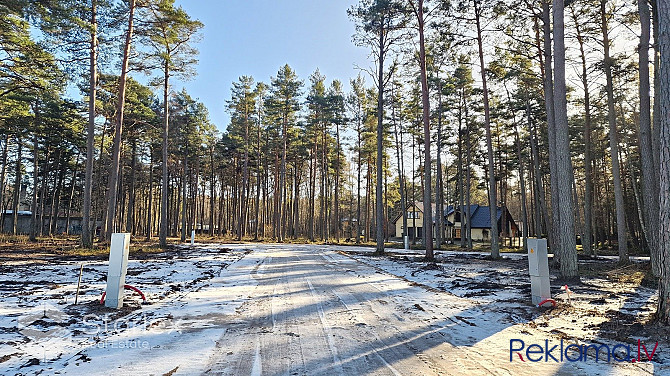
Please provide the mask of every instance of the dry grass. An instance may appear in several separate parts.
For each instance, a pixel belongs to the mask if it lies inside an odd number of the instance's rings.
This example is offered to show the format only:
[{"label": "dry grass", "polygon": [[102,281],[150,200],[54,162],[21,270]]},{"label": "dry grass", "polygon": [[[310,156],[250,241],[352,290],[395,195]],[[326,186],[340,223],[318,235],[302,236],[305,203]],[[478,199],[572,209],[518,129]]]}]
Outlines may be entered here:
[{"label": "dry grass", "polygon": [[[55,258],[98,259],[103,259],[107,257],[109,253],[109,244],[102,242],[97,242],[90,248],[85,248],[80,245],[78,236],[66,236],[40,237],[34,242],[29,241],[28,236],[24,235],[2,235],[0,238],[0,262],[5,261],[43,261]],[[165,250],[159,247],[157,239],[147,241],[142,237],[131,239],[130,254],[150,254],[164,252]],[[176,244],[179,239],[170,239],[169,244]]]},{"label": "dry grass", "polygon": [[579,265],[580,276],[593,277],[604,277],[614,282],[629,284],[636,286],[645,285],[643,286],[655,288],[657,283],[656,278],[653,277],[649,263],[633,263],[622,265],[611,262],[586,262]]}]

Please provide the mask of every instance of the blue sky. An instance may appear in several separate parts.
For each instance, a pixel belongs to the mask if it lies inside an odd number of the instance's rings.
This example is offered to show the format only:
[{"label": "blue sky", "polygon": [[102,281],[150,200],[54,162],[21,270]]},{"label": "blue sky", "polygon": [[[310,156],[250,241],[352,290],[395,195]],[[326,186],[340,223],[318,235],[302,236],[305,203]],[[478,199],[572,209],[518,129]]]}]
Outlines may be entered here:
[{"label": "blue sky", "polygon": [[[253,76],[255,80],[268,83],[282,65],[288,63],[308,85],[308,77],[317,67],[329,82],[333,79],[340,79],[348,90],[348,80],[359,74],[354,65],[366,67],[370,64],[367,60],[367,51],[352,44],[351,39],[355,29],[345,12],[356,0],[177,0],[187,13],[204,23],[203,38],[198,47],[200,52],[196,78],[186,82],[174,82],[173,90],[180,90],[183,85],[192,96],[196,97],[208,107],[212,121],[220,130],[224,130],[230,118],[225,111],[225,101],[229,99],[231,84],[243,75]],[[373,81],[366,77],[368,83]]]}]

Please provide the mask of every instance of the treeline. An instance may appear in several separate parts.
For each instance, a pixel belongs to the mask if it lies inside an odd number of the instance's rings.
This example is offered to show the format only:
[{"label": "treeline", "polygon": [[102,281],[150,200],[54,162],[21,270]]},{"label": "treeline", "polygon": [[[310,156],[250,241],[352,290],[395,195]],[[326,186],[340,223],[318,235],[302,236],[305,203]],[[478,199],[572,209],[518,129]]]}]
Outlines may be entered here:
[{"label": "treeline", "polygon": [[[660,57],[661,3],[641,1],[634,5],[615,1],[523,2],[478,1],[454,3],[442,1],[361,1],[348,12],[359,28],[354,42],[369,48],[375,61],[371,71],[378,94],[378,130],[393,122],[394,96],[399,96],[420,108],[409,131],[421,138],[420,170],[425,214],[431,213],[430,204],[468,206],[473,189],[485,189],[491,211],[492,257],[498,257],[498,235],[505,236],[496,226],[496,206],[508,207],[522,223],[523,236],[547,236],[564,278],[577,278],[577,240],[586,254],[594,256],[599,248],[617,247],[621,262],[628,262],[629,249],[651,253],[654,274],[660,275],[658,212],[661,125],[660,102],[654,99],[663,85],[659,74],[650,75],[663,69]],[[439,246],[444,239],[425,230],[426,257],[431,258],[433,237]],[[406,174],[400,158],[396,167],[401,178]],[[404,89],[394,90],[397,79],[404,80]],[[430,230],[431,216],[426,214],[424,228]],[[377,236],[378,251],[383,251],[383,237]],[[442,215],[435,217],[436,228],[441,228]],[[383,140],[378,140],[379,153],[384,151]]]},{"label": "treeline", "polygon": [[[662,276],[667,235],[667,163],[662,153],[665,140],[663,91],[670,83],[664,74],[663,35],[667,35],[667,1],[627,3],[613,0],[553,2],[362,0],[347,13],[358,29],[352,41],[369,49],[373,63],[349,81],[327,80],[318,70],[302,79],[286,64],[266,83],[241,75],[225,102],[231,119],[221,134],[210,121],[205,107],[185,91],[172,89],[171,79],[192,77],[201,25],[170,0],[10,1],[0,4],[0,117],[1,141],[0,204],[16,233],[20,208],[31,211],[30,238],[57,232],[57,217],[67,217],[67,224],[82,216],[82,244],[90,246],[96,234],[103,241],[115,230],[148,237],[158,236],[164,246],[168,236],[186,238],[192,230],[240,238],[376,241],[379,253],[392,233],[391,220],[399,216],[406,223],[408,206],[417,201],[424,204],[423,242],[428,258],[451,237],[438,230],[448,227],[442,214],[447,206],[466,207],[476,203],[491,207],[491,256],[499,257],[499,236],[511,236],[497,228],[496,207],[508,208],[520,224],[524,236],[547,237],[564,278],[577,278],[577,244],[589,256],[604,248],[617,248],[621,262],[627,262],[631,250],[651,256],[654,275]],[[86,99],[81,103],[68,99],[66,88],[78,87]],[[462,236],[461,246],[472,247],[471,239]],[[137,73],[150,75],[145,86]]]},{"label": "treeline", "polygon": [[[209,122],[206,109],[186,93],[171,91],[170,79],[192,77],[197,54],[193,44],[197,42],[202,24],[194,20],[171,0],[136,0],[44,1],[10,0],[0,5],[0,89],[2,148],[2,171],[0,175],[0,204],[3,208],[2,226],[16,234],[22,209],[30,212],[29,238],[55,233],[59,217],[66,216],[65,232],[70,231],[72,217],[79,217],[82,245],[91,247],[96,229],[101,240],[109,239],[111,233],[123,229],[152,236],[157,228],[163,246],[176,212],[168,209],[168,205],[178,205],[179,197],[170,193],[177,171],[168,158],[181,151],[180,134],[193,131],[202,141],[213,138],[214,128]],[[129,72],[139,72],[150,76],[150,89],[129,77]],[[84,103],[68,99],[67,90],[77,86],[86,98]],[[162,101],[156,97],[154,90],[162,93]]]}]

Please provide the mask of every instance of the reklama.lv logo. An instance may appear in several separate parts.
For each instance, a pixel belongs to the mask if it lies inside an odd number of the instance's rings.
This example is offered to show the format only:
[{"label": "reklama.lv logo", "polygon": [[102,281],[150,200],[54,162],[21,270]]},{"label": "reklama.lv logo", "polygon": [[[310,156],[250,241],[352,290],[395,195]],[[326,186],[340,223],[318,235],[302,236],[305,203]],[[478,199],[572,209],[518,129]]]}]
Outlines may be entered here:
[{"label": "reklama.lv logo", "polygon": [[[563,362],[566,360],[570,362],[586,361],[589,360],[589,350],[592,350],[590,360],[600,361],[606,357],[608,363],[612,360],[619,362],[638,362],[647,360],[651,361],[659,346],[657,341],[653,349],[650,354],[645,346],[639,339],[637,342],[637,353],[632,350],[630,344],[619,343],[611,347],[604,344],[596,345],[598,344],[581,345],[573,343],[564,346],[564,342],[562,338],[560,344],[556,344],[551,347],[548,339],[544,339],[544,347],[540,344],[532,344],[527,347],[524,341],[520,339],[510,339],[510,355],[509,359],[511,363],[514,359],[515,353],[521,361],[539,362],[542,361],[547,362],[551,361],[558,362]],[[646,357],[644,360],[642,351]]]}]

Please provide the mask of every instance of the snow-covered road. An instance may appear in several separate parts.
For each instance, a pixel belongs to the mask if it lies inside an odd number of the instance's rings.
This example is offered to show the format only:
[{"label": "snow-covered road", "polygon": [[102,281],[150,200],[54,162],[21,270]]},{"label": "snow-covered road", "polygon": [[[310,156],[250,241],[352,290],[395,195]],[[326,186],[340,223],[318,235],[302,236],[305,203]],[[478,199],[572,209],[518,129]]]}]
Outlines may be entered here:
[{"label": "snow-covered road", "polygon": [[543,343],[547,333],[529,328],[512,312],[502,313],[490,303],[460,297],[403,279],[340,252],[333,246],[273,246],[254,255],[263,258],[250,273],[258,284],[251,293],[252,299],[245,303],[217,343],[218,352],[210,359],[205,371],[209,374],[240,375],[457,375],[505,375],[646,374],[653,371],[653,365],[627,364],[623,366],[592,361],[580,362],[522,362],[515,357],[510,363],[509,346],[512,337]]},{"label": "snow-covered road", "polygon": [[[405,253],[394,258],[370,257],[371,248],[312,245],[255,244],[203,244],[129,263],[129,281],[146,291],[151,304],[133,307],[115,320],[114,311],[103,310],[96,302],[104,286],[105,262],[93,262],[84,267],[87,284],[81,305],[71,305],[79,268],[77,263],[6,265],[1,268],[5,280],[23,281],[0,287],[0,374],[151,375],[479,375],[608,375],[669,374],[667,341],[660,344],[653,362],[615,362],[595,361],[593,350],[585,361],[522,361],[516,352],[510,360],[510,339],[522,339],[527,347],[532,344],[585,343],[615,345],[615,341],[601,336],[599,329],[606,318],[593,314],[592,321],[576,324],[595,309],[624,309],[619,300],[625,296],[634,313],[653,305],[653,290],[647,288],[606,290],[596,297],[594,287],[599,280],[589,280],[571,306],[544,312],[527,304],[529,289],[525,261],[520,254],[498,262],[486,260],[481,256],[454,252],[440,254],[441,264],[431,265],[416,261],[417,254]],[[27,338],[17,325],[27,309],[37,309],[45,301],[69,317],[54,323],[37,323],[44,328],[63,327],[60,337]],[[50,278],[55,281],[53,287],[44,283]],[[560,358],[559,349],[551,354]]]}]

